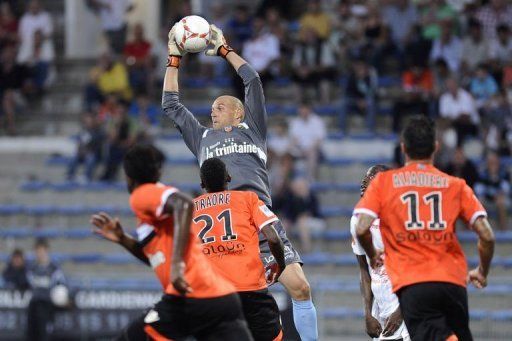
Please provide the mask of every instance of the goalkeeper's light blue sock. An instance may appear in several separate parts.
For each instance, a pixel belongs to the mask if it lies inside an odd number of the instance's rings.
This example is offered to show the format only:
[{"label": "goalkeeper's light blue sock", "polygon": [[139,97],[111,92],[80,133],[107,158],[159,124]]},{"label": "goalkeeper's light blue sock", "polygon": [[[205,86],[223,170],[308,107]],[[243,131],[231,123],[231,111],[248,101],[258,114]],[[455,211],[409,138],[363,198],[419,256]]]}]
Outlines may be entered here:
[{"label": "goalkeeper's light blue sock", "polygon": [[293,311],[293,317],[295,326],[300,336],[302,341],[314,341],[318,340],[317,314],[316,309],[311,299],[304,301],[299,301],[292,299]]}]

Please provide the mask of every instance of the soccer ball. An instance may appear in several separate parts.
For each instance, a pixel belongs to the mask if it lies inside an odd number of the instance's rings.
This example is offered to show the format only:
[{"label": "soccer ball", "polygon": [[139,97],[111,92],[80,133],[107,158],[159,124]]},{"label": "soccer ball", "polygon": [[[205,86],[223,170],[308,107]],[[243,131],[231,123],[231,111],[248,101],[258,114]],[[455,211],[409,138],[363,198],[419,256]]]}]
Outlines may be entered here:
[{"label": "soccer ball", "polygon": [[203,18],[196,15],[193,15],[182,18],[176,25],[175,30],[175,40],[179,47],[189,53],[196,53],[205,50],[210,41],[210,24]]}]

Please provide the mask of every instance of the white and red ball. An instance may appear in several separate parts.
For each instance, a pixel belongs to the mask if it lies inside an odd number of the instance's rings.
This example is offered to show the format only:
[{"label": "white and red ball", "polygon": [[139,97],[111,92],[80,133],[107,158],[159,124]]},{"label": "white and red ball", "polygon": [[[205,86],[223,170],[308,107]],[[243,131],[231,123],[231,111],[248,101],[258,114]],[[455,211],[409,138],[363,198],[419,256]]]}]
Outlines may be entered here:
[{"label": "white and red ball", "polygon": [[175,30],[175,38],[176,42],[180,48],[190,53],[195,53],[200,52],[206,49],[210,41],[210,24],[203,18],[196,15],[193,15],[182,18],[176,25]]}]

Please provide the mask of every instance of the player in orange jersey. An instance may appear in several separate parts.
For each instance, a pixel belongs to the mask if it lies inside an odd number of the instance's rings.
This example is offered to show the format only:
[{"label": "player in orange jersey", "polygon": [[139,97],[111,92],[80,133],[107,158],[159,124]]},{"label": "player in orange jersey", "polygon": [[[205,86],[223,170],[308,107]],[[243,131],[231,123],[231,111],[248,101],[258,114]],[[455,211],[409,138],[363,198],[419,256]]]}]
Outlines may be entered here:
[{"label": "player in orange jersey", "polygon": [[[379,173],[372,181],[354,211],[358,218],[356,229],[357,238],[369,258],[372,267],[377,268],[384,263],[394,291],[398,296],[403,317],[412,340],[472,340],[470,329],[466,285],[468,280],[478,288],[485,288],[494,249],[494,235],[487,219],[487,213],[464,180],[447,175],[433,166],[433,156],[438,146],[435,136],[435,126],[431,120],[423,116],[416,116],[411,118],[402,133],[401,147],[406,157],[406,163],[404,167]],[[455,224],[458,218],[463,218],[478,235],[479,266],[468,272],[466,260],[455,231]],[[384,244],[384,253],[374,247],[370,230],[373,221],[380,217],[380,228]]]},{"label": "player in orange jersey", "polygon": [[138,221],[137,240],[124,233],[119,222],[102,213],[93,216],[91,222],[97,227],[95,231],[106,239],[120,244],[135,256],[153,268],[164,289],[164,297],[149,312],[128,326],[119,340],[145,340],[149,338],[156,340],[182,340],[190,336],[200,340],[252,340],[242,313],[240,301],[232,284],[216,272],[202,253],[200,245],[190,231],[193,208],[193,201],[177,189],[160,183],[161,169],[164,158],[162,153],[153,146],[134,146],[125,156],[124,165],[130,197],[130,205]]},{"label": "player in orange jersey", "polygon": [[[273,298],[268,292],[267,285],[275,282],[286,266],[285,262],[284,245],[272,224],[279,219],[258,197],[254,192],[246,191],[228,191],[228,184],[231,180],[224,162],[218,158],[212,158],[205,161],[201,167],[201,185],[208,192],[194,199],[195,209],[193,219],[192,231],[198,238],[202,246],[202,250],[216,270],[232,283],[238,292],[241,299],[243,311],[252,335],[256,341],[282,340],[282,331],[278,306]],[[269,278],[265,278],[265,269],[260,257],[259,238],[260,231],[267,240],[277,268],[268,272]]]}]

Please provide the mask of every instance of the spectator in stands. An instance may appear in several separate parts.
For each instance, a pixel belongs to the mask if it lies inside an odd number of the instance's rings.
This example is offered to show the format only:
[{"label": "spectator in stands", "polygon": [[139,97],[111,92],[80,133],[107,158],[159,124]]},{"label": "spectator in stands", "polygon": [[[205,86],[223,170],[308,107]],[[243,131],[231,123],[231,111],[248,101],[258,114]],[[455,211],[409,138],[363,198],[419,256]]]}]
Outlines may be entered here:
[{"label": "spectator in stands", "polygon": [[486,107],[488,107],[492,98],[498,94],[499,90],[498,85],[494,78],[490,75],[487,69],[487,65],[483,64],[479,64],[475,72],[475,76],[471,78],[469,90],[475,99],[477,107],[480,110],[485,111]]},{"label": "spectator in stands", "polygon": [[446,90],[446,81],[451,77],[451,73],[447,63],[444,59],[440,58],[434,62],[433,68],[434,90],[434,95],[436,100],[439,100],[439,98]]},{"label": "spectator in stands", "polygon": [[122,52],[126,42],[127,26],[126,14],[134,8],[133,0],[88,0],[89,3],[101,19],[102,28],[110,48],[110,53],[119,54]]},{"label": "spectator in stands", "polygon": [[290,191],[284,204],[283,211],[285,219],[289,221],[287,225],[298,231],[303,253],[312,251],[312,233],[317,232],[322,232],[325,228],[325,222],[321,217],[318,200],[315,194],[311,190],[308,180],[304,178],[296,178],[291,182]]},{"label": "spectator in stands", "polygon": [[[220,58],[210,58],[204,54],[200,54],[199,57],[201,64],[201,74],[211,78],[215,76],[223,76],[226,72],[226,63]],[[228,18],[227,15],[229,13],[223,3],[215,1],[210,3],[210,15],[208,19],[209,23],[215,25],[226,33],[227,31]],[[165,45],[165,50],[167,50],[168,30],[166,27],[161,40],[163,45]],[[164,68],[164,71],[159,73],[161,78],[166,73]],[[166,63],[166,60],[163,60],[163,64],[160,64],[165,68]],[[166,59],[167,52],[163,55]]]},{"label": "spectator in stands", "polygon": [[295,83],[296,98],[301,98],[303,90],[312,87],[317,91],[316,95],[324,105],[330,101],[331,84],[337,80],[336,64],[334,52],[331,45],[326,41],[324,41],[317,35],[315,30],[308,28],[304,28],[300,30],[299,41],[294,50],[292,60],[293,73],[292,77]]},{"label": "spectator in stands", "polygon": [[49,327],[53,320],[54,316],[55,308],[52,302],[50,294],[51,289],[57,285],[66,285],[66,280],[63,273],[57,264],[52,261],[49,254],[49,245],[46,239],[36,239],[34,250],[35,252],[35,262],[28,267],[28,277],[32,292],[32,297],[29,304],[27,312],[27,329],[26,340],[48,340],[49,335]]},{"label": "spectator in stands", "polygon": [[2,274],[3,279],[5,288],[15,290],[24,291],[29,289],[30,287],[27,276],[27,272],[24,255],[22,249],[15,249],[12,253],[10,258]]},{"label": "spectator in stands", "polygon": [[303,14],[299,20],[300,28],[301,31],[306,30],[313,30],[318,38],[321,40],[327,40],[331,31],[331,20],[328,14],[322,10],[322,0],[311,0],[307,2],[307,11]]},{"label": "spectator in stands", "polygon": [[94,174],[96,167],[101,163],[105,139],[105,134],[99,118],[90,113],[86,113],[83,117],[83,126],[77,138],[77,148],[76,153],[68,166],[67,177],[68,181],[74,181],[77,169],[80,164],[84,164],[85,170],[85,179],[91,182],[94,178]]},{"label": "spectator in stands", "polygon": [[322,145],[327,135],[325,123],[316,113],[314,113],[309,102],[303,101],[298,109],[298,116],[292,119],[290,123],[290,135],[295,153],[298,158],[305,160],[308,179],[312,180],[316,178],[318,167],[318,163],[321,156],[321,151]]},{"label": "spectator in stands", "polygon": [[243,45],[252,35],[252,19],[250,15],[248,7],[245,5],[237,5],[235,8],[234,15],[232,19],[228,21],[226,29],[226,34],[229,38],[228,40],[234,49],[239,51],[242,49]]},{"label": "spectator in stands", "polygon": [[508,4],[506,0],[490,0],[488,4],[479,9],[476,15],[476,17],[480,22],[482,24],[484,35],[486,39],[492,39],[496,37],[496,30],[499,25],[503,24],[510,27],[512,24],[512,7]]},{"label": "spectator in stands", "polygon": [[423,65],[412,65],[409,69],[404,72],[402,76],[402,94],[399,100],[395,103],[393,113],[393,121],[392,126],[394,132],[399,132],[401,129],[401,123],[406,116],[421,114],[430,115],[429,105],[433,91],[433,76],[431,71]]},{"label": "spectator in stands", "polygon": [[450,21],[456,18],[457,13],[450,4],[443,0],[433,0],[429,1],[425,1],[421,4],[422,8],[420,11],[420,23],[423,28],[423,34],[424,38],[431,40],[435,40],[439,38],[442,34],[442,30],[443,22]]},{"label": "spectator in stands", "polygon": [[[257,71],[264,85],[278,74],[279,70],[279,64],[280,52],[279,41],[275,35],[265,29],[265,20],[262,18],[254,18],[252,24],[252,34],[249,40],[246,41],[243,46],[242,53],[243,58]],[[239,96],[242,98],[245,96]]]},{"label": "spectator in stands", "polygon": [[[497,35],[495,39],[491,40],[489,50],[489,57],[491,61],[490,65],[493,67],[492,72],[495,76],[500,74],[501,76],[502,68],[508,64],[511,59],[512,53],[512,40],[510,34],[510,28],[506,25],[500,24],[497,28]],[[499,82],[501,77],[497,77],[497,79]]]},{"label": "spectator in stands", "polygon": [[345,93],[340,114],[340,128],[347,133],[348,125],[347,121],[348,115],[354,112],[359,115],[366,115],[366,122],[368,130],[372,131],[375,129],[376,105],[378,85],[378,80],[377,71],[361,58],[354,58],[352,66],[345,89]]},{"label": "spectator in stands", "polygon": [[18,63],[25,64],[31,61],[30,59],[37,56],[40,61],[49,62],[53,61],[54,55],[54,48],[52,39],[53,31],[53,23],[50,14],[42,9],[40,2],[36,0],[31,0],[28,6],[28,10],[21,18],[19,26],[20,45],[18,55]]},{"label": "spectator in stands", "polygon": [[136,139],[137,129],[136,123],[128,114],[128,109],[126,103],[120,102],[113,116],[107,121],[108,153],[105,166],[105,171],[101,179],[104,181],[112,181],[116,180],[119,167],[128,149],[132,146]]},{"label": "spectator in stands", "polygon": [[468,34],[462,41],[462,63],[463,69],[470,71],[474,70],[480,64],[486,62],[489,58],[489,53],[490,43],[488,39],[484,39],[481,24],[477,20],[471,19],[469,20],[468,29],[469,29]]},{"label": "spectator in stands", "polygon": [[458,145],[461,145],[467,136],[476,136],[478,133],[478,126],[480,119],[475,101],[471,94],[459,86],[458,82],[453,78],[449,78],[446,82],[447,91],[441,95],[439,107],[440,116],[447,121],[454,128],[457,133],[457,137]]},{"label": "spectator in stands", "polygon": [[441,35],[438,39],[434,40],[432,48],[430,55],[430,60],[434,61],[440,58],[442,58],[448,63],[449,67],[452,72],[458,72],[462,56],[462,45],[459,39],[453,33],[453,22],[450,20],[446,20],[442,22],[441,29]]},{"label": "spectator in stands", "polygon": [[418,20],[418,16],[417,9],[414,3],[407,0],[396,0],[384,6],[382,13],[384,23],[390,27],[393,40],[399,46],[403,48],[413,27]]},{"label": "spectator in stands", "polygon": [[141,92],[137,97],[135,101],[133,101],[129,109],[129,115],[136,121],[138,125],[140,130],[147,132],[149,136],[156,136],[159,131],[160,125],[161,110],[160,107],[151,102],[151,100],[147,93]]},{"label": "spectator in stands", "polygon": [[334,14],[332,22],[331,36],[332,40],[336,43],[341,42],[345,45],[349,45],[350,43],[361,29],[360,21],[352,12],[351,8],[351,4],[347,1],[339,1]]},{"label": "spectator in stands", "polygon": [[123,49],[123,53],[127,67],[128,65],[129,78],[131,87],[137,92],[151,88],[152,83],[152,76],[153,62],[151,56],[151,48],[152,46],[150,42],[146,40],[144,33],[144,27],[139,23],[133,27],[133,40],[127,42]]},{"label": "spectator in stands", "polygon": [[15,118],[16,108],[22,104],[24,94],[29,94],[32,90],[32,85],[27,68],[16,63],[16,50],[14,46],[8,46],[1,51],[0,62],[0,94],[1,104],[0,117],[3,126],[10,135],[15,134]]},{"label": "spectator in stands", "polygon": [[469,186],[473,188],[474,184],[478,181],[479,174],[477,169],[473,162],[466,157],[465,153],[463,148],[458,147],[453,154],[453,156],[448,164],[444,168],[444,172],[450,175],[458,177],[463,178]]},{"label": "spectator in stands", "polygon": [[4,46],[17,44],[18,38],[18,21],[11,8],[8,2],[0,3],[0,52]]},{"label": "spectator in stands", "polygon": [[90,83],[86,88],[86,92],[85,96],[86,100],[86,107],[88,111],[97,106],[102,102],[107,95],[114,95],[118,96],[124,100],[130,100],[132,95],[132,91],[130,87],[128,73],[125,66],[120,62],[115,60],[109,53],[104,53],[98,60],[98,64],[90,71]]},{"label": "spectator in stands", "polygon": [[55,58],[55,52],[52,45],[47,38],[45,38],[41,30],[39,30],[34,33],[34,37],[33,41],[34,45],[32,51],[25,50],[26,53],[32,53],[31,55],[27,54],[25,55],[21,54],[22,50],[18,55],[18,62],[21,64],[26,66],[30,73],[36,90],[42,92],[50,84],[53,79],[52,75],[54,74],[53,65],[52,65]]},{"label": "spectator in stands", "polygon": [[419,25],[415,25],[412,29],[410,34],[405,44],[404,53],[407,59],[406,61],[414,65],[427,65],[429,60],[430,51],[431,51],[432,44],[431,40],[425,39],[422,33],[422,27]]},{"label": "spectator in stands", "polygon": [[510,175],[507,169],[501,165],[500,159],[497,153],[493,152],[489,152],[486,161],[486,167],[480,175],[478,183],[475,186],[475,192],[479,197],[496,205],[498,216],[498,226],[500,230],[507,230],[507,214],[508,198],[510,191]]},{"label": "spectator in stands", "polygon": [[288,129],[288,123],[284,120],[279,120],[275,125],[273,130],[273,134],[270,135],[268,141],[268,148],[271,153],[278,158],[280,158],[291,151],[292,143],[290,135]]}]

